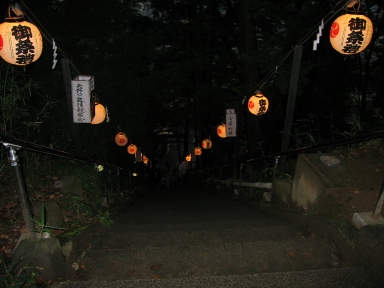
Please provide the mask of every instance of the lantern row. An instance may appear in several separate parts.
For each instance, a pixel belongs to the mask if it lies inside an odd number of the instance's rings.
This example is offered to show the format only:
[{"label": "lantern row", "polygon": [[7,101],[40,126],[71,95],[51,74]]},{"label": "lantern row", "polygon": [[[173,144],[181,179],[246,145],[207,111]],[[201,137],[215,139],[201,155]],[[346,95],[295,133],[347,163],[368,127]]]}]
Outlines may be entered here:
[{"label": "lantern row", "polygon": [[[137,162],[142,162],[147,165],[149,164],[149,158],[145,156],[147,155],[142,155],[135,144],[130,144],[127,146],[127,150],[128,154],[135,155],[135,158]],[[120,131],[115,136],[115,142],[117,146],[123,147],[127,145],[128,143],[128,138],[125,133]]]},{"label": "lantern row", "polygon": [[[22,66],[30,64],[38,60],[42,53],[43,47],[42,35],[37,27],[31,23],[24,20],[24,15],[17,4],[11,3],[8,10],[8,15],[3,23],[0,24],[0,56],[7,62],[14,65],[18,65]],[[347,13],[337,18],[330,27],[330,43],[335,50],[342,54],[350,55],[362,52],[369,44],[372,38],[373,30],[373,26],[372,22],[369,18],[355,10],[354,13]],[[348,8],[352,8],[356,4],[360,5],[360,1],[349,1]],[[14,16],[10,15],[13,11]],[[321,32],[317,36],[321,36]],[[54,43],[54,48],[57,46]]]},{"label": "lantern row", "polygon": [[[38,60],[42,54],[43,46],[42,36],[38,28],[34,25],[24,20],[24,16],[17,4],[11,3],[9,9],[9,13],[4,22],[0,24],[0,57],[6,62],[14,65],[23,66],[30,64]],[[373,31],[373,25],[371,20],[366,16],[356,12],[354,13],[347,13],[338,17],[331,25],[329,36],[331,46],[338,52],[344,55],[353,55],[364,51],[371,42]],[[72,80],[73,107],[73,119],[75,123],[84,123],[99,124],[103,122],[107,116],[107,111],[104,106],[96,101],[87,104],[88,96],[93,89],[92,84],[83,85],[86,81],[91,82],[91,78],[80,79],[87,76],[78,76],[79,79]],[[258,91],[248,99],[248,108],[249,112],[257,116],[263,115],[268,111],[269,103],[268,99],[259,91]],[[116,144],[120,146],[125,146],[128,141],[124,133],[118,133],[115,138]],[[217,127],[217,134],[222,138],[227,138],[227,127],[223,124]],[[208,138],[202,142],[203,149],[210,149],[212,144]],[[137,152],[137,147],[132,144],[127,147],[129,153],[135,150],[133,154]],[[358,2],[360,7],[360,1],[349,1],[349,9]],[[201,155],[201,148],[199,152],[195,151],[195,155]],[[11,10],[16,15],[11,17]]]},{"label": "lantern row", "polygon": [[[117,146],[123,147],[127,145],[128,143],[128,138],[125,133],[120,131],[115,136],[115,142]],[[202,141],[202,148],[201,147],[195,147],[194,152],[195,155],[198,156],[202,155],[202,149],[211,149],[212,147],[212,142],[210,139],[206,139]],[[129,144],[127,147],[127,152],[132,155],[136,155],[136,159],[138,158],[136,154],[137,152],[138,154],[138,149],[136,145],[134,144]],[[142,160],[145,164],[149,164],[149,159],[144,155],[142,156]],[[189,155],[185,156],[187,161],[191,161],[192,157],[190,153]]]}]

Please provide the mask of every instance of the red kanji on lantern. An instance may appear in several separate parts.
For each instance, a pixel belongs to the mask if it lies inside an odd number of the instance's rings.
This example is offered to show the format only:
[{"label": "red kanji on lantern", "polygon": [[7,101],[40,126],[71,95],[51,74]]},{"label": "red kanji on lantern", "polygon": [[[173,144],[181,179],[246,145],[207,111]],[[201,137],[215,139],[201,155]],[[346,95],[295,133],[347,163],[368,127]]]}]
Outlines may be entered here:
[{"label": "red kanji on lantern", "polygon": [[248,110],[253,114],[258,116],[266,113],[269,107],[269,102],[267,98],[259,91],[258,90],[255,95],[251,96],[248,102]]},{"label": "red kanji on lantern", "polygon": [[115,143],[119,146],[124,146],[128,143],[128,139],[125,134],[126,133],[120,132],[116,134],[115,139]]},{"label": "red kanji on lantern", "polygon": [[225,124],[222,124],[217,127],[217,132],[218,136],[222,138],[226,138],[226,128]]},{"label": "red kanji on lantern", "polygon": [[128,153],[131,154],[135,154],[137,151],[137,146],[133,144],[130,144],[127,148]]}]

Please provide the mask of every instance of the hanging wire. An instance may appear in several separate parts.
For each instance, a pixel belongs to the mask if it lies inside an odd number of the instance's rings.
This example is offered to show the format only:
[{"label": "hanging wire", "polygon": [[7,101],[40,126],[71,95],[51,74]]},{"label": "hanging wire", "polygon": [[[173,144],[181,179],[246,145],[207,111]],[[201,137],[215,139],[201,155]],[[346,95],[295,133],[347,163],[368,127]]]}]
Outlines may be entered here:
[{"label": "hanging wire", "polygon": [[[296,47],[302,45],[308,41],[313,35],[317,33],[319,24],[322,22],[318,22],[320,23],[313,28],[302,38],[293,47],[275,66],[275,69],[267,74],[255,87],[253,91],[252,95],[262,88],[266,83],[270,81],[271,78],[276,76],[278,70],[290,56]],[[351,1],[347,2],[348,3],[339,7],[342,3],[345,3],[345,0],[340,0],[327,14],[323,19],[327,20],[323,20],[325,25],[336,16],[342,9],[347,9],[347,5],[351,3]],[[51,44],[54,43],[50,40],[54,38],[51,37],[47,31],[37,18],[28,7],[23,0],[19,0],[30,14],[34,17],[36,21],[39,25],[45,32],[41,32],[42,36]],[[74,64],[69,59],[66,53],[62,50],[60,46],[56,44],[58,51],[62,54],[65,59],[67,59],[76,72],[80,75],[81,74]],[[361,6],[360,0],[358,2],[358,10],[360,10],[360,4]],[[27,16],[29,21],[34,24],[32,19]]]},{"label": "hanging wire", "polygon": [[[261,89],[266,83],[270,81],[271,78],[276,76],[278,68],[287,60],[297,46],[301,46],[308,41],[311,37],[318,32],[318,27],[321,23],[321,20],[318,25],[317,25],[313,28],[302,38],[293,47],[278,63],[275,67],[275,69],[267,74],[255,87],[252,94],[252,95],[257,92],[256,91]],[[327,20],[323,20],[325,25],[327,23],[335,17],[341,10],[346,9],[347,5],[343,5],[339,8],[340,4],[345,3],[345,0],[341,0],[331,9],[323,19]],[[360,2],[359,0],[359,4],[360,6]]]}]

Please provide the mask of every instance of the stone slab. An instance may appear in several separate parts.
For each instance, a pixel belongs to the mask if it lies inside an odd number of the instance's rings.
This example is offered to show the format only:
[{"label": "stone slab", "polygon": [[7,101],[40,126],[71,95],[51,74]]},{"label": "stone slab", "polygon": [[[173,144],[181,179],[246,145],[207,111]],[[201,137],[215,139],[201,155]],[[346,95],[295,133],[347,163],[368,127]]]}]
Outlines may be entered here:
[{"label": "stone slab", "polygon": [[352,219],[352,223],[356,229],[360,230],[363,226],[370,225],[384,225],[384,218],[381,216],[380,215],[377,219],[373,219],[372,216],[372,212],[364,212],[360,213],[354,213]]},{"label": "stone slab", "polygon": [[25,239],[20,242],[12,255],[12,263],[17,263],[15,272],[26,268],[27,269],[36,273],[43,281],[56,281],[67,278],[67,272],[61,247],[58,239],[54,238],[42,239]]},{"label": "stone slab", "polygon": [[[294,206],[306,210],[313,210],[324,201],[327,189],[338,187],[344,187],[345,185],[344,181],[347,173],[342,161],[337,161],[334,159],[338,159],[336,155],[316,153],[318,154],[302,154],[298,156],[295,173],[292,192],[292,202]],[[327,155],[327,159],[323,157]]]},{"label": "stone slab", "polygon": [[61,283],[55,288],[70,288],[74,287],[81,288],[181,288],[193,288],[197,287],[204,288],[236,288],[240,287],[245,288],[272,288],[281,287],[300,288],[304,287],[309,288],[328,288],[332,287],[345,288],[371,288],[382,287],[381,284],[374,280],[369,272],[362,267],[344,267],[342,268],[327,269],[304,271],[297,271],[281,272],[240,275],[201,277],[189,277],[170,279],[146,279],[126,280],[104,281],[70,281]]},{"label": "stone slab", "polygon": [[274,180],[273,178],[272,191],[274,196],[278,202],[284,205],[288,205],[292,201],[291,200],[293,181],[292,179],[281,179],[275,178]]}]

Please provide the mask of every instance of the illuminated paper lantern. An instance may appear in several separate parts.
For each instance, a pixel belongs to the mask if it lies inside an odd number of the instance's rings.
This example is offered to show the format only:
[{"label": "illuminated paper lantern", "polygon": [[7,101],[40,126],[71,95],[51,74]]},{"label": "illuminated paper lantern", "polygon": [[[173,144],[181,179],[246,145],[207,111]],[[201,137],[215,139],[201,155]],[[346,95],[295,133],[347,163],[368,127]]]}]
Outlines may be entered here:
[{"label": "illuminated paper lantern", "polygon": [[143,154],[142,160],[145,165],[148,165],[149,161],[149,159],[144,155]]},{"label": "illuminated paper lantern", "polygon": [[267,98],[260,92],[257,92],[255,95],[251,96],[248,102],[248,110],[253,114],[258,116],[266,113],[269,107],[269,102]]},{"label": "illuminated paper lantern", "polygon": [[116,134],[115,139],[115,143],[119,146],[124,146],[128,143],[128,139],[125,134],[126,133],[120,132]]},{"label": "illuminated paper lantern", "polygon": [[226,125],[224,124],[222,124],[217,127],[217,132],[218,136],[222,138],[226,138]]},{"label": "illuminated paper lantern", "polygon": [[196,156],[200,156],[202,153],[202,149],[200,147],[196,147],[194,151]]},{"label": "illuminated paper lantern", "polygon": [[91,124],[92,124],[96,125],[101,123],[105,120],[106,116],[106,111],[105,107],[101,104],[99,103],[95,103],[95,114],[91,122]]},{"label": "illuminated paper lantern", "polygon": [[369,44],[371,40],[373,31],[373,25],[371,20],[367,17],[363,15],[348,14],[344,14],[336,19],[333,23],[330,30],[330,42],[333,48],[337,51],[342,54],[349,55],[356,54],[362,52]]},{"label": "illuminated paper lantern", "polygon": [[130,144],[127,148],[127,152],[130,154],[135,154],[137,151],[137,146],[133,144]]},{"label": "illuminated paper lantern", "polygon": [[20,66],[27,65],[38,60],[42,53],[43,43],[41,34],[36,26],[26,21],[19,22],[5,22],[0,25],[0,55],[3,60],[11,64]]},{"label": "illuminated paper lantern", "polygon": [[202,141],[202,148],[207,149],[211,149],[212,147],[212,141],[208,139],[206,139]]},{"label": "illuminated paper lantern", "polygon": [[193,159],[192,158],[191,154],[190,154],[186,156],[186,161],[189,162]]}]

